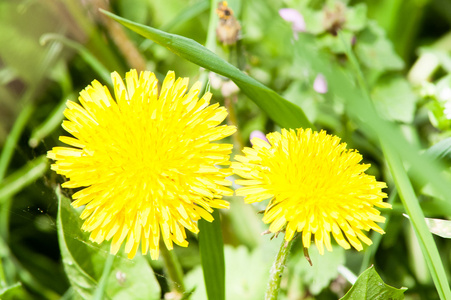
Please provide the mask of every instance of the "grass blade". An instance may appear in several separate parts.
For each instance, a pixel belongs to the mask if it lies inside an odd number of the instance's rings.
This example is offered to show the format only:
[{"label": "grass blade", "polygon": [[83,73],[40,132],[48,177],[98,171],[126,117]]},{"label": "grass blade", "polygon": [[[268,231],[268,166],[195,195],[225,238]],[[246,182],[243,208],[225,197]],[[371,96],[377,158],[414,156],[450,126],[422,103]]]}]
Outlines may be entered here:
[{"label": "grass blade", "polygon": [[214,210],[212,214],[214,219],[211,223],[202,219],[198,221],[199,233],[199,243],[201,258],[201,260],[207,294],[209,300],[225,300],[225,271],[224,254],[220,216],[218,210]]},{"label": "grass blade", "polygon": [[229,78],[234,81],[245,94],[253,101],[272,119],[283,128],[315,127],[309,121],[301,108],[283,98],[274,91],[252,78],[248,76],[232,65],[219,57],[217,55],[195,41],[178,35],[172,34],[150,27],[142,25],[120,17],[109,12],[102,10],[103,13],[135,32],[165,47],[172,52],[198,65]]}]

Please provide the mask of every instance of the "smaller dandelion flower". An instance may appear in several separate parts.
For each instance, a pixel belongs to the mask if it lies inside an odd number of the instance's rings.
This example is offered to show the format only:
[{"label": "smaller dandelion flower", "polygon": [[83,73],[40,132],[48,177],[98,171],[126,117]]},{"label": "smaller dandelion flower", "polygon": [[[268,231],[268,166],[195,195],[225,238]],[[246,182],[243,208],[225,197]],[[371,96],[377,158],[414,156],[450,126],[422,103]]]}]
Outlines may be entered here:
[{"label": "smaller dandelion flower", "polygon": [[174,243],[187,247],[185,228],[197,234],[198,230],[196,222],[201,218],[212,222],[212,208],[228,208],[229,204],[221,196],[234,194],[228,187],[232,183],[224,178],[232,174],[231,169],[217,167],[229,165],[230,144],[214,143],[234,133],[236,127],[225,125],[219,126],[227,115],[226,109],[218,104],[210,104],[211,93],[207,93],[199,99],[201,84],[197,81],[188,92],[188,78],[175,78],[174,72],[168,72],[159,92],[158,81],[152,72],[142,72],[139,76],[134,69],[125,75],[125,84],[117,72],[111,74],[114,87],[114,99],[107,87],[95,81],[80,93],[80,105],[69,100],[64,115],[69,119],[63,122],[63,126],[73,137],[60,136],[60,140],[71,147],[54,147],[47,156],[56,161],[52,166],[53,170],[70,179],[62,185],[67,188],[82,188],[73,195],[73,207],[85,206],[81,216],[84,221],[82,229],[91,233],[89,238],[98,243],[111,239],[111,253],[116,254],[125,240],[125,252],[133,259],[140,243],[143,255],[150,251],[152,259],[158,258],[160,236],[168,249],[172,249]]},{"label": "smaller dandelion flower", "polygon": [[324,244],[328,251],[332,251],[330,234],[344,249],[349,249],[351,245],[358,250],[363,250],[362,241],[370,246],[371,241],[362,231],[374,230],[382,234],[385,232],[374,222],[382,222],[386,220],[375,207],[390,208],[390,204],[383,202],[387,195],[380,190],[386,187],[386,183],[376,181],[374,177],[363,173],[369,168],[369,164],[359,164],[363,157],[355,150],[346,150],[346,143],[340,143],[340,139],[323,131],[314,132],[310,129],[287,130],[283,129],[281,133],[275,132],[266,135],[269,143],[257,138],[252,139],[253,147],[243,149],[244,156],[238,155],[234,158],[239,162],[232,162],[233,172],[246,180],[236,180],[237,184],[244,186],[236,191],[237,196],[245,196],[245,203],[252,203],[270,199],[263,218],[264,223],[270,223],[269,230],[274,233],[285,229],[285,240],[290,241],[297,232],[301,233],[304,247],[309,248],[312,237],[320,253],[324,254]]}]

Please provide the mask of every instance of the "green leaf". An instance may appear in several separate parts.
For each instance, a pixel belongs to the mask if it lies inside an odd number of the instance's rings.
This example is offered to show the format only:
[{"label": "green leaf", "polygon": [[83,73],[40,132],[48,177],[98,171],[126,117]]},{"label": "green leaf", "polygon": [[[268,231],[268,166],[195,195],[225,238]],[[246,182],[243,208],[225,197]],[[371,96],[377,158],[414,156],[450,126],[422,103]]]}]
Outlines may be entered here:
[{"label": "green leaf", "polygon": [[[89,234],[81,230],[81,221],[76,210],[71,207],[70,200],[62,195],[58,188],[56,191],[59,203],[59,208],[57,218],[57,228],[60,247],[64,268],[68,277],[75,294],[84,299],[93,299],[102,274],[107,257],[109,256],[107,243],[101,246],[91,243],[88,238]],[[105,290],[105,299],[147,299],[156,300],[160,299],[160,287],[150,267],[144,257],[138,254],[132,261],[117,254],[106,281]]]},{"label": "green leaf", "polygon": [[413,120],[416,107],[416,96],[413,92],[409,84],[405,78],[400,76],[391,76],[380,79],[373,91],[373,99],[377,108],[378,108],[381,115],[390,120],[399,121],[406,123],[411,123]]},{"label": "green leaf", "polygon": [[24,300],[29,299],[33,299],[28,294],[20,282],[17,283],[0,290],[0,299],[5,300],[11,300],[20,299]]},{"label": "green leaf", "polygon": [[449,137],[435,144],[428,149],[425,153],[425,155],[427,155],[435,159],[442,161],[442,160],[449,164],[451,164],[451,137]]},{"label": "green leaf", "polygon": [[70,200],[62,195],[59,187],[56,192],[58,198],[59,206],[57,217],[57,229],[61,254],[64,268],[75,294],[84,299],[92,298],[94,294],[97,283],[93,269],[91,258],[92,256],[92,250],[83,242],[88,240],[87,235],[80,230],[81,226],[81,221],[77,213],[70,205]]},{"label": "green leaf", "polygon": [[365,26],[367,22],[367,7],[365,3],[360,3],[352,7],[348,7],[346,11],[346,19],[345,28],[354,31],[358,31],[362,30]]},{"label": "green leaf", "polygon": [[274,91],[252,78],[248,76],[235,67],[195,41],[178,35],[167,33],[157,29],[139,24],[102,10],[102,12],[135,32],[165,47],[177,55],[205,68],[229,78],[235,82],[241,90],[278,124],[285,128],[314,127],[306,117],[302,109],[283,98]]},{"label": "green leaf", "polygon": [[25,187],[29,185],[39,178],[47,171],[48,167],[48,159],[43,155],[29,162],[24,166],[3,180],[0,185],[0,204],[7,199],[20,191]]},{"label": "green leaf", "polygon": [[149,300],[160,300],[161,289],[157,280],[153,272],[144,256],[137,254],[133,260],[130,260],[125,257],[116,257],[111,271],[106,284],[106,294],[116,300],[126,299]]},{"label": "green leaf", "polygon": [[[425,220],[430,232],[439,236],[443,238],[451,238],[451,221],[442,219],[429,218],[425,218]],[[406,218],[410,219],[410,218],[407,214],[403,214]]]},{"label": "green leaf", "polygon": [[316,247],[309,247],[309,255],[313,265],[311,267],[302,254],[299,255],[302,263],[298,264],[300,267],[299,273],[302,279],[302,282],[309,286],[309,291],[314,295],[318,295],[325,287],[329,286],[330,282],[338,277],[338,266],[345,264],[345,251],[342,247],[334,246],[332,252],[325,251],[324,255],[320,255]]},{"label": "green leaf", "polygon": [[391,43],[387,38],[383,29],[377,25],[374,21],[370,21],[367,26],[357,37],[355,48],[356,54],[360,61],[369,69],[382,71],[391,70],[400,70],[404,67],[404,63],[400,57],[395,52]]},{"label": "green leaf", "polygon": [[426,224],[428,225],[429,229],[432,233],[437,235],[443,238],[451,238],[451,221],[447,220],[430,218],[425,218]]},{"label": "green leaf", "polygon": [[225,274],[224,251],[224,247],[222,237],[221,222],[218,210],[214,210],[212,214],[214,220],[210,223],[207,221],[202,219],[198,221],[199,233],[199,246],[205,284],[208,297],[209,300],[225,300]]},{"label": "green leaf", "polygon": [[[263,247],[259,247],[251,252],[244,246],[240,246],[236,248],[225,245],[224,250],[225,258],[227,262],[226,277],[226,300],[232,300],[236,299],[257,300],[264,299],[267,283],[269,271],[272,263],[272,256],[275,256],[276,248],[268,250],[268,249],[263,250]],[[201,268],[197,267],[188,273],[185,278],[185,282],[188,288],[196,288],[191,299],[202,300],[206,300],[204,283],[201,278],[203,277]]]},{"label": "green leaf", "polygon": [[388,299],[395,300],[399,300],[404,299],[404,292],[408,289],[406,288],[397,289],[386,284],[382,280],[375,270],[373,266],[372,266],[361,274],[358,278],[356,282],[341,300],[384,300]]}]

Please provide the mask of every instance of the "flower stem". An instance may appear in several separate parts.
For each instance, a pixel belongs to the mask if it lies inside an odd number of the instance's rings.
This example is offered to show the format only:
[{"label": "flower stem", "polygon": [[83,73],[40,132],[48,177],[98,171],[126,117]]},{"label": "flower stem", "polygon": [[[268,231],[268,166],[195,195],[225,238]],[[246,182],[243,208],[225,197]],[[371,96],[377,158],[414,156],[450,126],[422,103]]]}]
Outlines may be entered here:
[{"label": "flower stem", "polygon": [[280,284],[284,268],[285,268],[285,263],[289,253],[293,240],[286,242],[283,240],[279,251],[276,258],[270,271],[270,276],[265,296],[265,300],[277,300],[279,291],[280,287]]},{"label": "flower stem", "polygon": [[162,255],[165,271],[169,278],[168,282],[170,287],[171,291],[183,294],[185,290],[183,279],[183,272],[180,264],[177,258],[173,252],[167,249],[166,245],[161,241],[160,244],[161,255]]}]

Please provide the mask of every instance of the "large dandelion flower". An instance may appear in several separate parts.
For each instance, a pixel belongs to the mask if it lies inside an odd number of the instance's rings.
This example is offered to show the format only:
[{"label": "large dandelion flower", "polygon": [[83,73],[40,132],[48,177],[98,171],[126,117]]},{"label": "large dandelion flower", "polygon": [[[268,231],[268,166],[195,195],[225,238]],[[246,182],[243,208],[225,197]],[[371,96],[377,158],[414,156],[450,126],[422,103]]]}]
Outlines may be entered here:
[{"label": "large dandelion flower", "polygon": [[159,92],[155,75],[150,72],[142,72],[139,77],[134,69],[126,74],[125,84],[117,73],[112,73],[115,101],[106,87],[95,81],[79,94],[80,105],[71,101],[67,101],[67,108],[64,113],[67,119],[62,127],[74,137],[61,136],[59,140],[73,147],[56,147],[48,152],[48,157],[56,161],[52,166],[53,170],[70,179],[62,185],[66,188],[83,188],[73,195],[73,207],[86,205],[81,215],[84,221],[82,229],[91,232],[90,239],[98,243],[112,239],[111,253],[116,254],[126,238],[125,250],[130,259],[134,257],[140,243],[143,255],[149,251],[153,259],[158,258],[160,235],[168,249],[172,249],[174,243],[187,247],[185,228],[193,232],[198,233],[196,222],[201,218],[212,222],[212,208],[229,208],[229,203],[221,198],[234,192],[225,186],[232,184],[224,178],[232,173],[228,167],[219,169],[219,165],[228,166],[232,144],[211,143],[235,133],[236,128],[228,125],[217,126],[227,117],[227,110],[217,104],[209,105],[211,94],[207,92],[200,100],[198,96],[202,85],[198,82],[187,92],[188,78],[175,78],[174,72],[168,73]]},{"label": "large dandelion flower", "polygon": [[237,184],[245,186],[236,191],[237,195],[244,196],[247,203],[259,202],[266,199],[270,199],[263,218],[264,223],[270,223],[269,231],[276,232],[285,229],[285,240],[290,241],[296,232],[301,233],[304,247],[309,248],[312,236],[320,253],[324,254],[324,244],[328,250],[332,251],[330,232],[339,245],[346,249],[350,249],[350,244],[359,251],[363,249],[361,241],[369,245],[373,242],[361,231],[372,229],[382,234],[385,232],[374,222],[382,222],[386,220],[374,206],[390,209],[391,205],[383,202],[387,195],[380,190],[386,187],[386,183],[376,181],[374,177],[363,173],[371,165],[359,163],[363,158],[356,150],[346,150],[346,146],[337,136],[327,135],[325,131],[317,132],[301,129],[288,131],[283,129],[281,134],[277,132],[266,135],[269,142],[256,138],[252,139],[253,147],[244,149],[245,156],[234,156],[238,162],[232,162],[233,172],[247,180],[236,180]]}]

